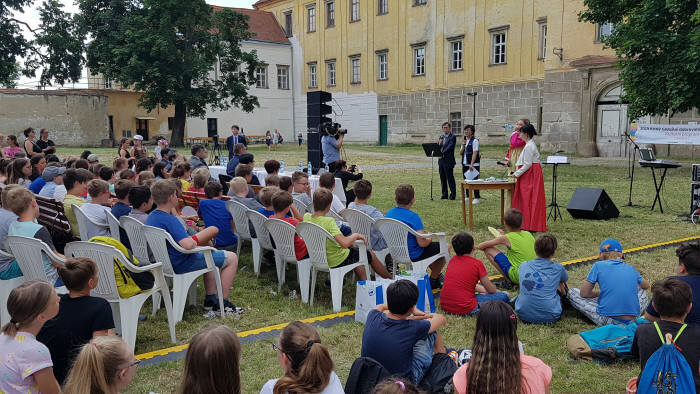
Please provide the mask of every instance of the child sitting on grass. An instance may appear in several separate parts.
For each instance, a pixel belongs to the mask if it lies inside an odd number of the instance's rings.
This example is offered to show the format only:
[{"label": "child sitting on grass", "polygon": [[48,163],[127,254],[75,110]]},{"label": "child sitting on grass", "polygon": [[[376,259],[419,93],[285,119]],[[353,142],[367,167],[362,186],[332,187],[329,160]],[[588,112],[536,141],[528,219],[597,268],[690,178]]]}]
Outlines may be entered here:
[{"label": "child sitting on grass", "polygon": [[456,255],[451,258],[445,274],[445,281],[440,296],[440,305],[445,312],[460,315],[476,315],[479,311],[479,305],[487,301],[496,300],[508,302],[510,298],[506,292],[499,292],[489,279],[486,269],[481,261],[473,257],[474,243],[473,237],[464,231],[454,236],[451,242]]},{"label": "child sitting on grass", "polygon": [[215,247],[220,248],[229,248],[236,245],[238,240],[236,235],[233,231],[234,226],[232,216],[226,208],[226,202],[221,200],[222,192],[222,185],[218,182],[208,182],[204,188],[206,199],[199,200],[198,214],[204,221],[206,227],[212,226],[218,228],[219,232],[214,240]]},{"label": "child sitting on grass", "polygon": [[[192,338],[184,361],[184,370],[182,374],[182,381],[177,393],[182,394],[203,393],[220,393],[241,394],[240,364],[241,360],[241,345],[237,335],[230,327],[223,325],[216,325],[203,329]],[[220,373],[211,373],[214,371],[220,371]]]},{"label": "child sitting on grass", "polygon": [[[623,257],[623,250],[621,244],[615,239],[609,238],[600,243],[599,261],[594,264],[580,289],[574,288],[569,290],[569,298],[573,307],[581,312],[598,326],[609,324],[619,321],[626,324],[640,315],[640,311],[647,307],[648,295],[646,291],[649,287],[649,283],[642,277],[634,267],[622,261]],[[596,282],[599,286],[599,290],[594,290]]]},{"label": "child sitting on grass", "polygon": [[[289,223],[296,227],[300,223],[298,219],[289,216],[290,209],[293,208],[293,199],[290,193],[285,191],[277,191],[272,198],[272,206],[274,210],[274,214],[269,218],[279,219]],[[297,234],[295,234],[294,239],[295,254],[297,261],[308,258],[308,253],[306,245],[303,239]]]},{"label": "child sitting on grass", "polygon": [[[517,285],[519,283],[518,270],[522,262],[535,259],[537,257],[534,250],[535,239],[530,232],[521,229],[523,217],[521,212],[517,209],[511,208],[506,211],[504,216],[504,220],[506,231],[498,230],[501,235],[491,240],[480,243],[477,248],[482,250],[492,265],[510,282]],[[505,253],[502,252],[495,246],[504,245],[507,249]]]},{"label": "child sitting on grass", "polygon": [[64,388],[64,394],[103,393],[122,393],[132,380],[141,361],[135,358],[133,350],[118,336],[103,336],[95,338],[83,346],[77,356]]},{"label": "child sitting on grass", "polygon": [[533,260],[523,262],[519,268],[520,288],[520,295],[516,298],[515,309],[516,313],[521,320],[531,323],[552,323],[560,319],[562,311],[561,296],[566,296],[566,282],[568,278],[568,273],[560,263],[551,261],[557,248],[557,239],[553,235],[545,233],[539,236],[535,242],[534,248],[538,257]]}]

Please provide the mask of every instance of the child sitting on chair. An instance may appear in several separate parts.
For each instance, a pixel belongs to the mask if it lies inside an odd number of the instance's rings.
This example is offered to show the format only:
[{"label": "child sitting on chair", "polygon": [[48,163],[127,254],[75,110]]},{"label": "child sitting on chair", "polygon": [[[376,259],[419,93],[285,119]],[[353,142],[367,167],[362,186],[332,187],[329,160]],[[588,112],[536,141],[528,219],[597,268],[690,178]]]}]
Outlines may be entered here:
[{"label": "child sitting on chair", "polygon": [[109,185],[106,181],[99,179],[93,179],[87,184],[88,193],[91,198],[91,202],[86,202],[81,208],[90,221],[86,223],[86,232],[89,238],[96,236],[110,236],[105,209],[109,209],[110,194]]},{"label": "child sitting on chair", "polygon": [[214,240],[215,247],[220,248],[229,248],[236,245],[238,240],[236,235],[233,231],[234,226],[232,216],[226,208],[226,202],[221,200],[222,192],[222,185],[218,182],[209,181],[204,188],[206,199],[199,200],[198,212],[199,216],[203,219],[206,227],[214,226],[220,230]]},{"label": "child sitting on chair", "polygon": [[[293,217],[289,217],[290,208],[293,208],[293,199],[290,193],[285,191],[276,191],[272,198],[272,206],[274,210],[274,214],[269,218],[279,219],[289,223],[296,227],[300,221]],[[295,234],[294,239],[295,254],[297,261],[308,258],[308,253],[306,245],[303,239],[297,234]]]}]

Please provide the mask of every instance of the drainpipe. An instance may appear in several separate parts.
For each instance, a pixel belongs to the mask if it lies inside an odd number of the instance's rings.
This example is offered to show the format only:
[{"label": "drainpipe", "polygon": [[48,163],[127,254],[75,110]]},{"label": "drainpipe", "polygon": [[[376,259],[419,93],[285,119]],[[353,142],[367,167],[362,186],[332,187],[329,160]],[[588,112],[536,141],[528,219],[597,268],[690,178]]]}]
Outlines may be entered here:
[{"label": "drainpipe", "polygon": [[295,78],[293,78],[294,73],[295,69],[294,60],[294,54],[293,45],[290,40],[290,52],[291,56],[289,76],[291,81],[292,105],[293,106],[292,111],[292,136],[290,141],[294,142],[297,138],[296,125],[296,113],[295,92],[296,94],[295,85]]}]

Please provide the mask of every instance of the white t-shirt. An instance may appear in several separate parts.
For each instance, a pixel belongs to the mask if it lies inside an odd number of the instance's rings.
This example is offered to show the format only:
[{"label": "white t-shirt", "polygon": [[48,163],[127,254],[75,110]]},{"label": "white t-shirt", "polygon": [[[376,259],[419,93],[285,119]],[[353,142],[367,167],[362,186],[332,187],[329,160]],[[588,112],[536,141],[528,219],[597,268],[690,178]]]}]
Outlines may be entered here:
[{"label": "white t-shirt", "polygon": [[63,202],[64,198],[67,193],[66,187],[63,185],[57,185],[54,191],[53,197],[56,201],[61,202]]},{"label": "white t-shirt", "polygon": [[[472,149],[475,155],[479,150],[479,142],[475,137],[472,143]],[[462,154],[463,158],[462,164],[466,166],[468,166],[472,163],[467,163],[467,161],[466,154]],[[481,163],[476,162],[474,165],[475,167],[479,167]],[[464,148],[466,152],[466,145],[464,145]]]},{"label": "white t-shirt", "polygon": [[[335,372],[332,372],[330,376],[329,382],[326,388],[319,394],[345,394],[342,384],[339,378]],[[278,379],[272,379],[267,382],[263,387],[260,392],[260,394],[273,394],[273,389]]]}]

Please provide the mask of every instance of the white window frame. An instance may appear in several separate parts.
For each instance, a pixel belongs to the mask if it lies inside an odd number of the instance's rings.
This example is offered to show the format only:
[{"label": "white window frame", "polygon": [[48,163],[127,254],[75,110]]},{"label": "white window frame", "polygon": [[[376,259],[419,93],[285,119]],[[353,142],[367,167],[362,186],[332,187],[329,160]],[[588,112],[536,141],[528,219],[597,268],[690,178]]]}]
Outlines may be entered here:
[{"label": "white window frame", "polygon": [[269,88],[268,87],[267,74],[267,66],[262,66],[264,67],[260,67],[256,68],[256,88],[265,89]]},{"label": "white window frame", "polygon": [[311,63],[307,63],[308,69],[309,82],[308,87],[311,88],[317,88],[318,86],[318,82],[317,63],[315,62],[309,62]]},{"label": "white window frame", "polygon": [[327,60],[326,62],[327,84],[328,87],[332,87],[336,86],[336,61],[334,60]]},{"label": "white window frame", "polygon": [[425,46],[416,46],[412,48],[413,50],[413,76],[421,76],[425,75]]},{"label": "white window frame", "polygon": [[376,53],[377,57],[377,80],[383,81],[388,79],[388,51],[384,50],[385,51],[379,51]]},{"label": "white window frame", "polygon": [[538,54],[537,59],[542,61],[546,60],[547,54],[547,31],[548,33],[547,18],[540,18],[537,20],[538,26],[538,33],[539,31],[538,40]]},{"label": "white window frame", "polygon": [[350,56],[350,84],[359,84],[362,82],[361,75],[361,59],[359,55]]},{"label": "white window frame", "polygon": [[307,7],[307,33],[311,33],[316,31],[316,9],[315,5],[310,5],[308,6]]},{"label": "white window frame", "polygon": [[112,81],[108,78],[104,78],[104,89],[114,89]]},{"label": "white window frame", "polygon": [[360,0],[350,0],[350,13],[349,11],[350,22],[355,22],[360,20]]},{"label": "white window frame", "polygon": [[614,24],[610,22],[606,23],[596,25],[596,41],[601,41],[601,39],[606,37],[613,33],[614,31]]},{"label": "white window frame", "polygon": [[383,15],[388,14],[389,9],[388,6],[388,0],[378,0],[378,15]]},{"label": "white window frame", "polygon": [[460,135],[462,131],[461,129],[462,127],[462,117],[461,112],[451,112],[450,115],[450,125],[452,133],[456,135]]},{"label": "white window frame", "polygon": [[289,90],[289,71],[290,67],[287,65],[277,65],[277,81],[278,89],[283,90]]},{"label": "white window frame", "polygon": [[463,70],[463,60],[464,46],[463,39],[457,39],[449,41],[450,47],[450,71],[458,71]]},{"label": "white window frame", "polygon": [[414,0],[413,6],[414,4],[414,6],[425,5],[427,4],[427,0]]},{"label": "white window frame", "polygon": [[500,28],[496,29],[490,30],[490,65],[500,65],[507,64],[507,46],[508,28]]}]

